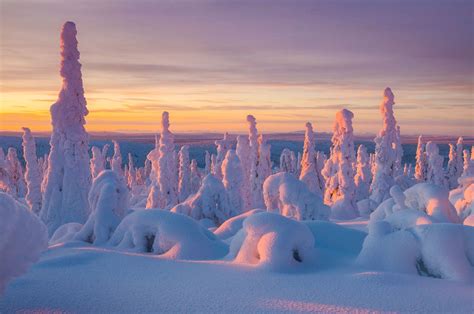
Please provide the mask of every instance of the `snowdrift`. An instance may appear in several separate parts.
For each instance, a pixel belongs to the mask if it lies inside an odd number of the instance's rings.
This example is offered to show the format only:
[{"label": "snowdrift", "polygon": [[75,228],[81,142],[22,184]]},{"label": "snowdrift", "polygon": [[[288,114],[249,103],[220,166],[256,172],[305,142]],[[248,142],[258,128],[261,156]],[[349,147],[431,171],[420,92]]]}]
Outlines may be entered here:
[{"label": "snowdrift", "polygon": [[255,214],[260,213],[265,211],[261,209],[255,209],[246,212],[242,214],[231,218],[227,220],[218,228],[213,232],[217,237],[223,240],[228,239],[234,236],[239,231],[242,229],[244,220],[249,217]]},{"label": "snowdrift", "polygon": [[309,265],[315,260],[314,237],[309,228],[305,225],[299,222],[274,213],[263,212],[252,215],[243,221],[243,228],[236,234],[232,240],[230,248],[229,258],[235,257],[235,262],[238,263],[254,265],[264,269],[275,271],[287,271]]},{"label": "snowdrift", "polygon": [[16,201],[6,193],[0,192],[0,289],[0,295],[2,294],[8,282],[15,277],[19,276],[26,272],[30,266],[38,260],[42,251],[47,248],[48,238],[48,234],[46,226],[32,213],[22,204]]},{"label": "snowdrift", "polygon": [[218,259],[226,255],[228,251],[227,245],[222,242],[211,232],[205,228],[196,221],[186,216],[159,209],[150,209],[146,210],[137,210],[125,217],[116,229],[108,244],[117,248],[136,252],[153,253],[162,257],[170,259],[198,260],[213,259]]}]

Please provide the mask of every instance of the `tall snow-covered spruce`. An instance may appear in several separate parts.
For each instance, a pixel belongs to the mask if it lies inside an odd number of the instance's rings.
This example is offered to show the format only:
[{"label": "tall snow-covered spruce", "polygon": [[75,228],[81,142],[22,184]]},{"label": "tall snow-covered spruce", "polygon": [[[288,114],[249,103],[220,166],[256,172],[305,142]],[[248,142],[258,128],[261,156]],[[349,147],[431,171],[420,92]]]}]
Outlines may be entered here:
[{"label": "tall snow-covered spruce", "polygon": [[91,175],[89,166],[88,143],[88,135],[84,127],[86,122],[85,117],[88,113],[86,100],[84,96],[84,92],[76,36],[77,32],[75,24],[67,21],[63,26],[61,34],[61,56],[62,56],[60,73],[63,79],[62,87],[57,100],[50,108],[53,129],[50,141],[50,151],[48,163],[48,171],[46,175],[42,208],[40,215],[47,226],[50,235],[62,224],[70,222],[84,223],[89,213],[88,193],[91,183]]},{"label": "tall snow-covered spruce", "polygon": [[390,197],[389,190],[395,183],[395,178],[402,173],[401,164],[401,160],[403,152],[401,148],[400,137],[400,131],[393,113],[394,95],[388,86],[384,91],[384,95],[383,100],[380,106],[380,110],[383,118],[383,126],[375,140],[375,172],[371,187],[371,200],[378,204]]},{"label": "tall snow-covered spruce", "polygon": [[161,128],[161,135],[157,147],[150,153],[148,158],[153,158],[151,163],[156,165],[153,169],[156,181],[152,186],[149,193],[147,201],[146,208],[162,208],[160,209],[170,208],[177,204],[178,200],[178,186],[177,163],[175,156],[174,134],[169,129],[170,125],[169,118],[169,113],[165,111],[162,113]]},{"label": "tall snow-covered spruce", "polygon": [[331,156],[326,163],[323,170],[326,180],[326,189],[324,199],[327,205],[331,205],[332,217],[338,219],[351,219],[357,217],[358,213],[355,201],[355,193],[354,172],[353,165],[355,161],[354,140],[352,123],[353,113],[345,108],[336,113],[336,120],[334,126],[334,132],[332,138]]},{"label": "tall snow-covered spruce", "polygon": [[24,133],[22,138],[23,154],[26,164],[26,169],[25,176],[27,188],[26,200],[32,212],[38,214],[41,209],[42,200],[41,185],[41,174],[38,163],[36,152],[36,145],[35,140],[31,133],[30,128],[23,128]]},{"label": "tall snow-covered spruce", "polygon": [[422,136],[421,135],[418,137],[418,141],[416,153],[415,177],[415,179],[419,182],[425,182],[427,178],[427,162],[425,149],[425,145],[424,145]]},{"label": "tall snow-covered spruce", "polygon": [[315,157],[315,151],[314,134],[312,124],[308,122],[306,125],[305,137],[304,141],[303,154],[301,162],[301,169],[300,180],[306,183],[309,190],[317,195],[322,197],[322,193],[321,186],[317,172],[317,168],[316,164],[317,160]]}]

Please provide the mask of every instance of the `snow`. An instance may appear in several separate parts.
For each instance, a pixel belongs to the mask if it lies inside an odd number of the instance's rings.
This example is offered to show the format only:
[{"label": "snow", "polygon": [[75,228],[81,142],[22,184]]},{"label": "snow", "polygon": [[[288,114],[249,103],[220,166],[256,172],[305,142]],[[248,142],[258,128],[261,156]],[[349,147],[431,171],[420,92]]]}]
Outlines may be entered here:
[{"label": "snow", "polygon": [[63,82],[57,101],[50,107],[53,129],[50,141],[51,148],[48,160],[48,169],[44,183],[44,189],[43,202],[40,216],[47,226],[50,236],[60,226],[65,223],[72,222],[84,223],[90,211],[87,198],[91,182],[90,163],[88,151],[88,135],[84,127],[86,122],[85,117],[88,113],[84,92],[76,37],[77,31],[74,22],[65,22],[61,34],[61,67],[60,72]]},{"label": "snow", "polygon": [[137,210],[125,217],[115,231],[108,244],[124,250],[135,252],[146,252],[155,254],[168,259],[192,260],[217,259],[227,254],[228,249],[227,245],[222,242],[211,232],[189,217],[167,211],[154,209]]},{"label": "snow", "polygon": [[0,298],[3,293],[8,282],[17,277],[25,273],[30,267],[34,263],[40,258],[40,252],[47,248],[47,230],[45,225],[40,221],[36,215],[32,213],[23,205],[15,200],[9,195],[0,191],[0,255]]},{"label": "snow", "polygon": [[273,271],[286,271],[307,266],[315,259],[314,238],[313,234],[307,226],[294,220],[272,213],[263,212],[254,214],[244,220],[243,227],[233,239],[231,243],[229,256],[235,256],[235,262],[246,264],[255,265],[261,268]]},{"label": "snow", "polygon": [[26,179],[27,189],[26,200],[32,212],[38,214],[41,209],[42,204],[41,181],[42,181],[36,153],[36,146],[34,138],[31,133],[30,128],[23,128],[23,143],[22,141],[24,156],[26,162],[25,181]]},{"label": "snow", "polygon": [[[308,122],[306,126],[305,136],[303,152],[301,163],[301,173],[299,179],[307,185],[309,190],[313,193],[322,197],[323,193],[317,172],[317,168],[316,163],[314,136],[312,124]],[[292,173],[295,171],[286,171]]]},{"label": "snow", "polygon": [[223,184],[226,190],[228,198],[230,211],[230,216],[235,216],[241,214],[244,210],[244,192],[242,187],[245,183],[244,171],[241,164],[240,160],[235,151],[231,149],[227,151],[224,161],[222,162]]},{"label": "snow", "polygon": [[248,217],[257,213],[264,212],[264,210],[260,209],[254,209],[246,212],[237,216],[235,216],[227,220],[214,231],[214,233],[219,239],[225,240],[230,238],[234,236],[237,232],[241,230],[243,226],[243,221]]},{"label": "snow", "polygon": [[74,239],[101,245],[108,241],[117,226],[124,217],[128,210],[129,196],[129,191],[123,177],[113,170],[104,170],[98,177],[94,179],[92,186],[89,193],[89,201],[91,212],[86,223],[76,235]]},{"label": "snow", "polygon": [[266,209],[270,212],[279,213],[284,216],[293,218],[299,220],[328,220],[330,212],[329,207],[324,204],[320,196],[311,192],[304,183],[291,174],[284,172],[280,172],[267,178],[263,186],[263,191]]}]

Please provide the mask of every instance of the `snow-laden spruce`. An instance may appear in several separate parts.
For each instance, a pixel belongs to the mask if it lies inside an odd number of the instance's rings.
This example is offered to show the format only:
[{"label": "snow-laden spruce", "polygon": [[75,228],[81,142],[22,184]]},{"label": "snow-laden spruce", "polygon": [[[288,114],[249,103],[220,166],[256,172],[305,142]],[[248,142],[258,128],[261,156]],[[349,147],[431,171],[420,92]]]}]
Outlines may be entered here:
[{"label": "snow-laden spruce", "polygon": [[191,195],[183,202],[177,205],[170,210],[173,212],[183,214],[191,217],[196,220],[209,219],[217,226],[221,224],[226,220],[231,217],[232,210],[230,207],[228,194],[221,180],[209,173],[202,181],[202,183],[197,193]]},{"label": "snow-laden spruce", "polygon": [[235,258],[235,263],[240,263],[254,265],[267,270],[276,271],[286,271],[298,268],[310,266],[315,261],[314,236],[308,227],[302,223],[274,213],[263,212],[251,215],[243,221],[243,227],[233,238],[230,247],[228,258]]},{"label": "snow-laden spruce", "polygon": [[94,145],[91,150],[92,154],[92,158],[90,160],[90,166],[91,174],[93,179],[97,177],[102,171],[106,169],[107,155],[107,153],[109,148],[109,144],[105,144],[102,149],[102,150]]},{"label": "snow-laden spruce", "polygon": [[356,200],[358,201],[366,199],[369,197],[370,183],[371,185],[372,175],[370,167],[370,162],[366,147],[363,145],[359,145],[357,152],[356,175],[355,174],[356,196]]},{"label": "snow-laden spruce", "polygon": [[222,181],[227,193],[229,202],[230,212],[230,217],[235,216],[241,214],[244,210],[244,192],[242,188],[245,183],[244,179],[245,180],[243,168],[239,158],[233,149],[229,149],[227,153],[221,167],[222,167],[223,180]]},{"label": "snow-laden spruce", "polygon": [[417,146],[416,155],[415,175],[415,179],[419,182],[425,182],[427,178],[428,165],[427,162],[425,148],[425,144],[423,143],[423,139],[421,135],[418,138],[418,142]]},{"label": "snow-laden spruce", "polygon": [[228,134],[226,131],[223,138],[219,140],[216,140],[215,143],[217,147],[217,153],[213,168],[213,173],[217,178],[222,179],[222,164],[224,160],[229,149],[231,149],[232,143],[228,136]]},{"label": "snow-laden spruce", "polygon": [[154,150],[146,157],[151,160],[155,179],[150,190],[147,201],[146,208],[170,208],[178,203],[178,188],[177,161],[174,150],[174,136],[169,129],[170,125],[169,120],[169,113],[165,111],[162,113],[161,128],[161,135],[158,143]]},{"label": "snow-laden spruce", "polygon": [[178,190],[178,198],[179,202],[184,201],[191,193],[191,172],[189,156],[189,146],[183,145],[179,152],[179,157]]},{"label": "snow-laden spruce", "polygon": [[94,179],[88,198],[91,210],[91,213],[87,221],[79,232],[76,234],[75,239],[100,245],[105,244],[110,238],[115,229],[121,221],[128,211],[129,193],[128,189],[123,177],[115,171],[111,170],[104,170],[98,177]]},{"label": "snow-laden spruce", "polygon": [[27,189],[24,177],[23,169],[19,160],[16,148],[12,147],[8,147],[6,158],[2,158],[3,169],[2,174],[2,185],[5,187],[1,189],[5,191],[17,199],[26,196]]},{"label": "snow-laden spruce", "polygon": [[241,162],[242,167],[244,176],[244,182],[242,186],[243,204],[243,209],[246,210],[250,209],[252,204],[252,198],[250,188],[250,167],[251,165],[249,157],[250,155],[250,145],[248,136],[239,135],[238,137],[237,135],[236,153],[238,157]]},{"label": "snow-laden spruce", "polygon": [[459,187],[451,191],[450,190],[449,198],[450,202],[454,205],[459,216],[462,221],[467,225],[474,225],[474,156],[471,156],[468,150],[464,150],[463,154],[464,158],[463,169],[462,175],[458,179]]},{"label": "snow-laden spruce", "polygon": [[317,172],[316,160],[315,151],[315,142],[313,128],[311,123],[307,122],[306,127],[304,143],[303,152],[301,163],[301,171],[299,179],[305,183],[310,191],[322,197],[323,193]]},{"label": "snow-laden spruce", "polygon": [[403,153],[400,140],[400,131],[393,113],[394,95],[388,86],[384,92],[384,97],[380,107],[383,119],[383,126],[379,133],[375,139],[375,171],[371,187],[371,200],[378,204],[390,197],[389,193],[390,187],[394,185],[396,177],[402,174],[401,164],[401,160]]},{"label": "snow-laden spruce", "polygon": [[66,22],[63,26],[61,34],[61,67],[60,72],[63,82],[57,101],[50,108],[53,128],[50,141],[50,152],[48,160],[48,170],[44,184],[44,191],[42,208],[40,216],[47,226],[50,236],[61,225],[68,222],[84,223],[89,213],[88,194],[91,181],[91,175],[89,165],[88,142],[88,135],[84,127],[86,122],[85,117],[88,113],[86,100],[84,94],[81,71],[81,65],[79,61],[79,52],[77,48],[76,27],[73,22]]},{"label": "snow-laden spruce", "polygon": [[197,192],[198,191],[201,184],[201,174],[198,168],[197,162],[194,158],[191,162],[191,179],[190,183],[191,185],[190,190],[190,194],[193,194]]},{"label": "snow-laden spruce", "polygon": [[430,183],[445,187],[447,185],[445,179],[444,171],[443,166],[443,156],[439,155],[439,149],[436,143],[429,141],[426,145],[426,153],[428,166],[427,169],[427,176],[426,181]]},{"label": "snow-laden spruce", "polygon": [[26,164],[25,178],[27,186],[27,193],[25,198],[32,212],[36,214],[40,212],[42,203],[41,178],[41,174],[38,163],[36,152],[36,145],[34,137],[33,137],[29,128],[23,128],[24,133],[22,138],[23,154]]},{"label": "snow-laden spruce", "polygon": [[118,173],[119,175],[123,175],[122,162],[123,164],[122,156],[119,143],[115,140],[113,140],[113,145],[114,151],[113,155],[110,159],[110,168],[114,171]]},{"label": "snow-laden spruce", "polygon": [[196,221],[186,216],[163,210],[153,209],[146,210],[136,210],[125,217],[115,231],[108,244],[121,249],[135,252],[152,253],[168,259],[195,260],[218,259],[226,255],[228,251],[227,245],[222,242],[211,232],[202,226]]},{"label": "snow-laden spruce", "polygon": [[296,175],[297,172],[296,157],[294,152],[287,148],[284,148],[280,156],[279,171],[282,172],[287,172]]},{"label": "snow-laden spruce", "polygon": [[352,112],[346,109],[342,109],[336,113],[336,120],[333,128],[334,132],[332,138],[331,156],[327,161],[323,170],[326,182],[326,188],[324,198],[325,204],[331,205],[332,217],[338,219],[351,219],[358,216],[358,211],[355,202],[355,194],[354,171],[353,166],[355,162],[354,139],[352,121],[354,116]]},{"label": "snow-laden spruce", "polygon": [[42,251],[47,248],[48,238],[47,228],[40,220],[37,216],[32,213],[22,204],[15,200],[9,195],[0,191],[0,257],[0,296],[2,295],[8,282],[14,278],[19,276],[26,272],[30,266],[38,260]]},{"label": "snow-laden spruce", "polygon": [[250,151],[248,156],[249,164],[249,187],[251,195],[251,207],[254,208],[263,206],[263,199],[257,173],[258,165],[258,131],[256,126],[257,124],[255,117],[252,115],[248,115],[247,120],[249,127],[249,145]]},{"label": "snow-laden spruce", "polygon": [[263,187],[263,192],[265,204],[267,211],[277,213],[298,220],[328,220],[330,213],[329,207],[324,204],[322,198],[318,195],[310,191],[305,183],[299,180],[292,174],[284,172],[280,172],[267,178]]},{"label": "snow-laden spruce", "polygon": [[263,185],[265,181],[272,173],[271,149],[271,145],[267,143],[265,138],[262,133],[259,137],[258,142],[259,146],[258,153],[257,176],[257,180],[256,191],[253,192],[257,193],[262,199],[254,206],[260,208],[263,204]]}]

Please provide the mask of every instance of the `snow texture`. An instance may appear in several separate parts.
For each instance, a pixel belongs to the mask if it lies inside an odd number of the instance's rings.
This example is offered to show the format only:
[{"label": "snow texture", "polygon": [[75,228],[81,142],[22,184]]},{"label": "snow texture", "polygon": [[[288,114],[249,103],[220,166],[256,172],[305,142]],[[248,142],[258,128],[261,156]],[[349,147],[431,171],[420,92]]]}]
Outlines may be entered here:
[{"label": "snow texture", "polygon": [[0,192],[0,257],[0,296],[2,295],[8,282],[14,278],[19,276],[26,272],[30,266],[38,260],[42,251],[47,248],[48,236],[46,226],[32,213],[23,205],[4,192]]},{"label": "snow texture", "polygon": [[299,220],[328,220],[330,212],[329,207],[324,204],[321,197],[311,192],[304,183],[291,174],[284,172],[280,172],[267,178],[264,184],[263,189],[265,204],[267,211],[281,214],[281,215]]},{"label": "snow texture", "polygon": [[34,137],[33,137],[29,128],[23,128],[24,133],[22,138],[23,154],[26,164],[25,178],[27,186],[27,193],[25,198],[29,206],[31,211],[36,214],[40,212],[42,204],[42,200],[41,181],[42,181],[41,174],[38,163],[36,152],[36,145]]},{"label": "snow texture", "polygon": [[244,191],[242,187],[245,183],[244,171],[241,164],[240,160],[235,151],[231,149],[227,151],[227,153],[221,167],[222,167],[223,180],[222,181],[224,186],[227,193],[229,204],[230,212],[230,216],[236,216],[240,214],[244,211]]},{"label": "snow texture", "polygon": [[228,239],[234,236],[237,232],[241,230],[243,226],[243,221],[247,218],[255,214],[260,213],[265,211],[261,209],[254,209],[246,212],[237,216],[231,218],[227,220],[217,228],[214,232],[215,235],[222,240]]},{"label": "snow texture", "polygon": [[99,147],[93,146],[91,149],[92,154],[92,158],[90,160],[90,164],[91,174],[93,179],[97,177],[100,173],[101,172],[106,169],[107,155],[108,150],[109,148],[109,144],[105,144],[101,151]]},{"label": "snow texture", "polygon": [[309,190],[315,194],[322,197],[323,193],[317,172],[316,160],[315,151],[314,134],[312,124],[308,122],[306,125],[305,137],[304,142],[303,153],[301,163],[301,173],[299,179],[307,185]]}]

